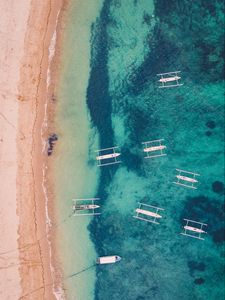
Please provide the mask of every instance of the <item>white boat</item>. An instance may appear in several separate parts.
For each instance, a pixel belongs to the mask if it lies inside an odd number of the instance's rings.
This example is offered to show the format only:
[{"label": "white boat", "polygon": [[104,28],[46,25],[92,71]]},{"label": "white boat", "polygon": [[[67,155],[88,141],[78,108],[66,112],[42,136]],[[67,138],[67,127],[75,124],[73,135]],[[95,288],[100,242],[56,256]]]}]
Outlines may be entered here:
[{"label": "white boat", "polygon": [[102,160],[106,159],[115,158],[121,155],[121,153],[110,153],[112,154],[107,154],[99,156],[96,157],[97,160]]},{"label": "white boat", "polygon": [[178,76],[173,76],[175,77],[161,78],[160,77],[159,82],[165,83],[168,82],[176,81],[182,78]]},{"label": "white boat", "polygon": [[[114,146],[114,147],[102,149],[97,150],[95,151],[99,154],[96,157],[96,159],[98,162],[97,166],[100,167],[115,164],[121,163],[121,161],[118,161],[117,158],[118,157],[122,154],[118,152],[117,151],[119,147],[118,146]],[[103,161],[107,160],[106,161],[106,162]],[[110,151],[111,153],[108,152]]]},{"label": "white boat", "polygon": [[[156,75],[161,77],[160,78],[158,81],[162,84],[158,87],[161,88],[167,88],[180,86],[184,85],[178,81],[182,78],[179,76],[178,77],[178,73],[182,73],[179,71],[173,71],[175,72],[171,72],[158,74]],[[168,83],[170,84],[167,84]]]},{"label": "white boat", "polygon": [[150,152],[164,149],[167,147],[163,145],[159,145],[161,146],[157,146],[149,147],[144,149],[144,152]]},{"label": "white boat", "polygon": [[196,180],[196,179],[184,176],[180,175],[175,176],[179,179],[190,182],[194,183],[199,181]]},{"label": "white boat", "polygon": [[[157,224],[160,224],[155,220],[163,217],[157,212],[164,210],[161,208],[157,207],[143,203],[139,202],[139,207],[135,209],[136,215],[134,216],[133,217],[140,220]],[[153,209],[154,211],[151,210]]]},{"label": "white boat", "polygon": [[184,229],[195,232],[200,233],[205,233],[205,231],[201,229],[190,226],[184,226]]},{"label": "white boat", "polygon": [[98,215],[100,214],[99,209],[100,209],[100,205],[96,204],[95,201],[101,200],[98,198],[84,198],[80,199],[73,199],[74,204],[72,205],[74,216],[85,216]]},{"label": "white boat", "polygon": [[116,255],[112,256],[107,256],[99,257],[96,262],[98,264],[110,264],[115,263],[121,260],[121,257]]},{"label": "white boat", "polygon": [[172,183],[179,185],[194,189],[197,189],[196,184],[197,186],[198,180],[196,178],[196,176],[200,176],[199,174],[187,171],[182,170],[180,169],[176,169],[179,173],[176,175],[177,181]]},{"label": "white boat", "polygon": [[[189,237],[195,238],[200,240],[204,240],[201,235],[204,234],[208,233],[207,232],[203,230],[203,226],[207,226],[208,225],[203,223],[187,219],[184,219],[184,220],[186,223],[184,227],[184,232],[181,232],[181,234]],[[193,226],[197,225],[196,226],[196,227]]]},{"label": "white boat", "polygon": [[74,210],[92,210],[96,209],[100,207],[99,205],[88,204],[86,205],[75,205],[73,206]]},{"label": "white boat", "polygon": [[156,218],[162,218],[162,216],[156,213],[149,211],[137,208],[136,210],[137,214],[141,214],[149,216]]},{"label": "white boat", "polygon": [[159,140],[155,140],[144,142],[141,143],[144,145],[144,149],[143,150],[145,154],[146,152],[146,157],[144,158],[152,158],[161,156],[165,156],[166,154],[164,150],[166,149],[166,146],[161,144],[165,140],[163,139],[157,139]]}]

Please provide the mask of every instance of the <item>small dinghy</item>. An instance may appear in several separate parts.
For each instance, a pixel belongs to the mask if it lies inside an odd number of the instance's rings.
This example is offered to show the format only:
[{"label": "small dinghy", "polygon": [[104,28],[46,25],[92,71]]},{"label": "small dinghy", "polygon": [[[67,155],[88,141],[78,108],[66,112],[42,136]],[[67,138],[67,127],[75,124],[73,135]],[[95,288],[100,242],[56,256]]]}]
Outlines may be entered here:
[{"label": "small dinghy", "polygon": [[97,259],[96,263],[99,264],[110,264],[115,263],[121,260],[121,257],[116,255],[112,256],[105,256],[97,258]]}]

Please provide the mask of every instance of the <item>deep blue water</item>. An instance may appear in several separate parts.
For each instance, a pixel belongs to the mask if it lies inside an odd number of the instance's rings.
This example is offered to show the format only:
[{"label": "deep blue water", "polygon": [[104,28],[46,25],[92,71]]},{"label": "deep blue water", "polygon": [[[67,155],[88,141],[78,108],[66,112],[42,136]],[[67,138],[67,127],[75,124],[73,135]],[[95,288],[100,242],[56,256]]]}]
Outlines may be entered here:
[{"label": "deep blue water", "polygon": [[[223,299],[225,294],[224,284],[224,112],[223,59],[224,55],[223,40],[223,1],[173,1],[159,0],[154,2],[155,8],[153,13],[150,1],[105,0],[100,16],[92,28],[92,52],[91,71],[87,93],[87,101],[93,125],[99,131],[101,148],[117,145],[121,147],[123,164],[102,168],[97,196],[102,198],[103,211],[100,218],[94,218],[89,227],[91,237],[99,256],[116,254],[122,256],[122,261],[114,265],[96,267],[97,277],[95,295],[95,300],[116,299],[124,300],[177,299],[191,300],[196,299]],[[165,208],[161,225],[150,224],[131,218],[139,201]],[[197,240],[180,235],[183,217],[206,223],[208,233],[204,241]],[[164,137],[167,148],[167,156],[150,160],[144,160],[141,142]],[[201,174],[198,189],[193,190],[174,185],[175,167]],[[159,89],[156,74],[181,69],[183,87],[170,89]]]}]

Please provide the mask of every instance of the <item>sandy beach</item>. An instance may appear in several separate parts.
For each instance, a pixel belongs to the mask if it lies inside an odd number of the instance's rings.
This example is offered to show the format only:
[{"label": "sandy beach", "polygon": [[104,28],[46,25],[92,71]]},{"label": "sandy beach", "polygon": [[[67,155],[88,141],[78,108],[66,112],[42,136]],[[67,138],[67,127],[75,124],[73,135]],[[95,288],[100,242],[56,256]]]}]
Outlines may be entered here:
[{"label": "sandy beach", "polygon": [[51,94],[48,88],[47,79],[50,73],[49,62],[51,57],[49,49],[54,38],[59,13],[62,6],[62,1],[8,0],[0,0],[0,8],[3,13],[0,22],[0,34],[1,38],[0,57],[1,70],[0,75],[0,174],[1,181],[0,200],[0,294],[1,300],[10,299],[60,299],[61,295],[57,295],[57,281],[54,275],[54,268],[52,264],[52,250],[50,246],[47,222],[46,197],[43,186],[43,169],[46,163],[46,152],[43,152],[43,138],[47,137],[47,128],[42,125],[45,121],[45,108]]}]

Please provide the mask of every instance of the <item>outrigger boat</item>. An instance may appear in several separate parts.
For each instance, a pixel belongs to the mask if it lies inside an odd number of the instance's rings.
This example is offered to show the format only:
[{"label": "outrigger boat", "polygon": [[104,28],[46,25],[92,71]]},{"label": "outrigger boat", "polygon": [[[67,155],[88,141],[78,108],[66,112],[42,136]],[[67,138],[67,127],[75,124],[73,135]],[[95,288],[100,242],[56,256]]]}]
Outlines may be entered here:
[{"label": "outrigger boat", "polygon": [[99,264],[110,264],[115,263],[121,260],[121,257],[116,255],[112,256],[105,256],[97,258],[96,263]]},{"label": "outrigger boat", "polygon": [[[118,148],[120,148],[116,146],[114,147],[108,148],[97,150],[95,151],[98,152],[98,156],[96,156],[97,162],[98,160],[98,165],[96,165],[100,167],[104,166],[118,163],[122,163],[116,159],[122,154],[118,152],[116,152],[117,147]],[[114,151],[111,153],[106,153],[104,152]],[[102,161],[105,161],[106,159],[106,162],[102,163]],[[104,153],[106,154],[103,154]]]},{"label": "outrigger boat", "polygon": [[144,150],[142,150],[146,153],[146,157],[144,158],[151,158],[155,157],[164,156],[167,154],[165,152],[164,154],[164,149],[166,149],[166,146],[161,144],[164,139],[160,139],[158,140],[154,140],[141,143],[144,144]]},{"label": "outrigger boat", "polygon": [[[199,239],[204,240],[201,236],[201,234],[206,233],[208,233],[202,229],[204,227],[202,226],[207,226],[207,224],[202,223],[187,219],[184,219],[185,222],[186,220],[186,225],[182,228],[184,228],[184,232],[180,233],[183,235],[184,235],[195,238]],[[190,223],[199,224],[200,226],[200,228],[191,226],[189,225]],[[187,233],[187,231],[195,233],[197,233],[197,236],[193,234]]]},{"label": "outrigger boat", "polygon": [[113,154],[109,154],[98,156],[95,158],[98,160],[108,159],[117,157],[121,155],[120,153],[111,153]]},{"label": "outrigger boat", "polygon": [[[142,203],[139,202],[139,207],[135,210],[136,214],[136,215],[132,217],[145,221],[157,224],[159,224],[160,223],[155,220],[163,217],[159,214],[158,213],[159,210],[164,210],[164,209],[157,207]],[[152,208],[156,211],[155,212],[145,209],[148,208]]]},{"label": "outrigger boat", "polygon": [[[180,71],[173,71],[175,72],[161,73],[156,75],[162,77],[159,80],[159,81],[162,85],[159,86],[159,88],[165,88],[181,86],[184,84],[179,83],[179,80],[182,78],[177,74],[181,72]],[[166,84],[172,82],[173,82],[176,81],[176,83],[174,84]]]},{"label": "outrigger boat", "polygon": [[[73,205],[73,210],[74,216],[82,216],[93,215],[97,215],[101,214],[98,210],[100,207],[100,205],[95,204],[95,201],[99,200],[99,198],[83,198],[81,199],[73,199],[74,204]],[[97,213],[96,211],[97,209]]]},{"label": "outrigger boat", "polygon": [[[198,188],[193,185],[199,181],[194,177],[199,176],[200,176],[199,174],[182,170],[178,169],[175,169],[179,172],[177,176],[176,174],[177,181],[173,183],[183,186],[194,189],[196,189]],[[185,176],[188,175],[190,176]]]},{"label": "outrigger boat", "polygon": [[96,209],[100,207],[99,205],[94,205],[90,204],[88,205],[78,205],[74,206],[74,209],[79,211],[80,210],[92,210]]}]

